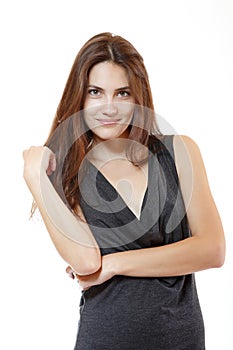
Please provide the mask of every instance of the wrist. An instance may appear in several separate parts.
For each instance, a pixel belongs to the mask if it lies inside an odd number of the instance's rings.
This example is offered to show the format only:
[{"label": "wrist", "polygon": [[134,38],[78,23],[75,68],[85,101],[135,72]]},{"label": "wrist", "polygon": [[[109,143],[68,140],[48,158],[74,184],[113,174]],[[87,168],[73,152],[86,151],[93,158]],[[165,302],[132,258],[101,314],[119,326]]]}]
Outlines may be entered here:
[{"label": "wrist", "polygon": [[24,179],[28,185],[29,184],[35,182],[39,182],[40,174],[40,169],[36,169],[33,167],[29,165],[25,165],[24,168],[23,175]]},{"label": "wrist", "polygon": [[25,167],[24,170],[23,177],[28,187],[32,193],[37,192],[39,191],[42,183],[48,179],[46,172],[41,171],[41,169],[34,169],[30,167]]},{"label": "wrist", "polygon": [[118,255],[120,253],[111,253],[113,254],[108,254],[103,256],[103,262],[106,268],[112,275],[112,276],[116,275],[120,275],[120,269]]}]

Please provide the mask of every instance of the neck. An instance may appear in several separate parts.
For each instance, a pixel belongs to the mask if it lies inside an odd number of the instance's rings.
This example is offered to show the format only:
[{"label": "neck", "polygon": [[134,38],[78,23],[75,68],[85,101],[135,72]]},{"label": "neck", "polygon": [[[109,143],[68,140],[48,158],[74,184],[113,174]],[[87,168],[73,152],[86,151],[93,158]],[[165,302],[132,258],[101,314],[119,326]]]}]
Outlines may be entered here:
[{"label": "neck", "polygon": [[101,141],[94,139],[91,150],[88,152],[89,156],[87,156],[91,159],[96,160],[102,160],[119,158],[126,158],[126,150],[130,143],[130,140],[123,138],[115,138],[117,139],[103,140]]}]

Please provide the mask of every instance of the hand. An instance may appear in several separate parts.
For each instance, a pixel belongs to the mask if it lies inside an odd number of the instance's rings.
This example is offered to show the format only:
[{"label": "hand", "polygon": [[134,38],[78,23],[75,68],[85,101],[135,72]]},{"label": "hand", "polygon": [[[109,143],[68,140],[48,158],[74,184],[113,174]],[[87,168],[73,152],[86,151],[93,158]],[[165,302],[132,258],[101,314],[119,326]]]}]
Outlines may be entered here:
[{"label": "hand", "polygon": [[71,267],[72,266],[68,266],[66,269],[66,272],[71,279],[75,279],[76,275],[74,271]]},{"label": "hand", "polygon": [[56,160],[55,155],[48,147],[38,146],[37,147],[33,146],[23,152],[24,164],[24,177],[26,182],[28,182],[31,178],[36,176],[39,177],[40,175],[41,170],[47,173],[47,175],[50,175],[55,171],[56,167]]},{"label": "hand", "polygon": [[110,279],[115,275],[113,265],[113,255],[115,254],[110,254],[102,257],[102,265],[100,269],[96,272],[93,274],[89,275],[81,276],[75,273],[75,272],[69,265],[66,269],[66,271],[71,278],[73,279],[76,277],[82,289],[82,290],[86,290],[95,285],[97,285],[101,284]]}]

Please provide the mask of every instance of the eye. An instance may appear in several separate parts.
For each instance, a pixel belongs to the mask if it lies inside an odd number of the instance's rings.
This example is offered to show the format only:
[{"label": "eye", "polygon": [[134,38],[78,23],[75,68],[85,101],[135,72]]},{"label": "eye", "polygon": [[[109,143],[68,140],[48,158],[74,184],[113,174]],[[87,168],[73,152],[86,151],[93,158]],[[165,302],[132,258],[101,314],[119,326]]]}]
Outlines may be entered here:
[{"label": "eye", "polygon": [[97,89],[89,89],[88,92],[88,94],[95,97],[96,96],[98,96],[102,93]]},{"label": "eye", "polygon": [[130,96],[130,93],[128,91],[122,90],[124,91],[119,91],[117,95],[121,97],[126,97]]}]

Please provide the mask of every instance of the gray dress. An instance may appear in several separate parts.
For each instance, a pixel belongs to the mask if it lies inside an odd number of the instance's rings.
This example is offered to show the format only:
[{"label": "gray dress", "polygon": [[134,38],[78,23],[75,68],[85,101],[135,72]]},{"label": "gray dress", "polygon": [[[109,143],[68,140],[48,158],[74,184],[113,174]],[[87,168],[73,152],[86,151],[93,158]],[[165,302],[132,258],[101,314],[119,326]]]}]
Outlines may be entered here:
[{"label": "gray dress", "polygon": [[[158,278],[154,277],[130,277],[118,275],[100,285],[94,286],[87,290],[82,292],[80,303],[80,315],[75,350],[205,350],[205,345],[203,320],[196,289],[194,273],[182,276]],[[81,187],[81,206],[87,221],[100,247],[102,255],[123,251],[161,246],[185,239],[191,235],[185,211],[178,178],[174,161],[173,144],[173,136],[156,137],[151,134],[148,146],[148,186],[143,199],[140,221],[138,220],[112,185],[94,165],[87,161],[87,172]]]}]

